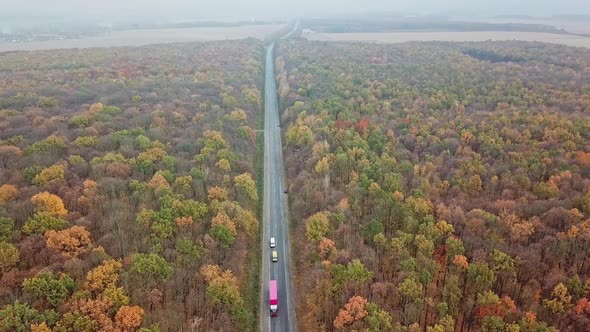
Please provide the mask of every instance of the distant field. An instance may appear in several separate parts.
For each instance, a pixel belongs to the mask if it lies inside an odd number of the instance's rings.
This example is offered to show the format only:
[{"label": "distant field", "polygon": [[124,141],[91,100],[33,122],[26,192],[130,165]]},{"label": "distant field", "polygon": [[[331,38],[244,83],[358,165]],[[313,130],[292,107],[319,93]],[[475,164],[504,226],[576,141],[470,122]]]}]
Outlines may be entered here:
[{"label": "distant field", "polygon": [[398,43],[412,41],[480,41],[493,40],[497,41],[510,40],[536,41],[573,46],[590,48],[590,37],[546,33],[530,32],[479,31],[474,32],[397,32],[375,33],[311,33],[303,35],[310,40],[335,41],[361,41],[381,43]]},{"label": "distant field", "polygon": [[136,46],[165,43],[239,39],[251,37],[259,39],[263,39],[272,33],[284,27],[284,25],[276,24],[267,24],[265,25],[248,25],[236,27],[211,27],[193,28],[137,30],[116,31],[107,36],[94,37],[82,39],[73,39],[15,43],[0,43],[0,51],[33,50],[64,49],[71,48],[111,47],[126,46]]},{"label": "distant field", "polygon": [[[528,24],[541,24],[546,25],[553,26],[557,28],[564,29],[570,33],[590,35],[590,21],[578,20],[573,20],[554,18],[531,18],[521,19],[507,18],[505,19],[497,18],[487,20],[487,22],[495,24],[517,23]],[[467,20],[469,19],[461,18],[463,20]]]}]

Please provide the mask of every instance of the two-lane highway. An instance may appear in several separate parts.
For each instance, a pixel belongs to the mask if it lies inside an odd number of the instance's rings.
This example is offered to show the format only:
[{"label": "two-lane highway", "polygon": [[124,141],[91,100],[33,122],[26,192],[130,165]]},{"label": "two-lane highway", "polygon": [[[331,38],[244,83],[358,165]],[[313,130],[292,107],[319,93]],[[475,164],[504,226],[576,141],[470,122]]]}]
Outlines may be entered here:
[{"label": "two-lane highway", "polygon": [[[261,331],[296,331],[294,303],[294,295],[293,284],[291,280],[290,263],[289,229],[287,215],[287,196],[284,192],[284,182],[281,134],[279,124],[278,108],[274,67],[274,43],[267,47],[265,70],[265,111],[264,142],[265,146],[264,155],[264,192],[263,217],[262,278],[260,321],[261,325]],[[269,282],[272,278],[278,282],[278,317],[270,317],[269,308]],[[278,253],[278,262],[271,262],[271,251],[275,249]],[[269,240],[272,236],[276,239],[276,248],[272,249],[269,246]]]}]

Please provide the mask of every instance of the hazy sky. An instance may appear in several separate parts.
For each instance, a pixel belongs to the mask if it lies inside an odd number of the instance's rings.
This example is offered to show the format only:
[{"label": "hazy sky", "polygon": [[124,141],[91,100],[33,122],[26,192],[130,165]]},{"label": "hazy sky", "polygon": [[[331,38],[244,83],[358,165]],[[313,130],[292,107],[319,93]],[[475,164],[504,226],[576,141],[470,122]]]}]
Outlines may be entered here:
[{"label": "hazy sky", "polygon": [[81,14],[85,16],[114,14],[114,16],[161,15],[173,15],[179,13],[191,16],[214,14],[218,16],[253,15],[259,12],[264,16],[271,14],[295,15],[319,13],[323,14],[381,10],[390,11],[426,13],[453,12],[476,12],[482,15],[507,14],[519,14],[542,15],[571,13],[580,14],[590,14],[590,0],[402,0],[261,0],[109,0],[0,0],[1,15],[10,15],[14,13],[35,15],[48,14],[66,14],[70,15]]}]

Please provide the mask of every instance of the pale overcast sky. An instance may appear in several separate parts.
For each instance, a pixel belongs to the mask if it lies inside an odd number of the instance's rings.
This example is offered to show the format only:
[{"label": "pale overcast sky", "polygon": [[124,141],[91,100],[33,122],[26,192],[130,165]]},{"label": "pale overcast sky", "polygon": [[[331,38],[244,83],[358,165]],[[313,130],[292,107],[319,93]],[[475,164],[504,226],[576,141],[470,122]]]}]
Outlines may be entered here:
[{"label": "pale overcast sky", "polygon": [[259,11],[263,17],[269,14],[304,14],[309,15],[318,14],[355,12],[364,11],[386,11],[428,13],[453,12],[476,12],[482,15],[511,14],[549,15],[554,14],[590,14],[590,0],[402,0],[258,0],[113,0],[0,0],[1,15],[9,15],[13,13],[38,15],[43,14],[63,14],[74,15],[78,13],[85,16],[113,14],[118,17],[123,12],[131,16],[151,14],[169,15],[178,13],[189,14],[214,14],[218,16],[231,16],[243,13],[251,15]]}]

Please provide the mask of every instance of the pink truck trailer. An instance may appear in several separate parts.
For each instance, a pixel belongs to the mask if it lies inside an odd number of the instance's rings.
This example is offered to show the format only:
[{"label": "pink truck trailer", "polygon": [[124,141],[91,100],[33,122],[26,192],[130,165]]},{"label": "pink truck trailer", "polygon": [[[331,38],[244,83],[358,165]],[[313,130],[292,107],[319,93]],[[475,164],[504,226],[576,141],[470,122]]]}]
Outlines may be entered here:
[{"label": "pink truck trailer", "polygon": [[269,285],[269,297],[270,313],[271,317],[274,317],[278,315],[278,300],[277,285],[277,281],[275,280],[270,280]]}]

